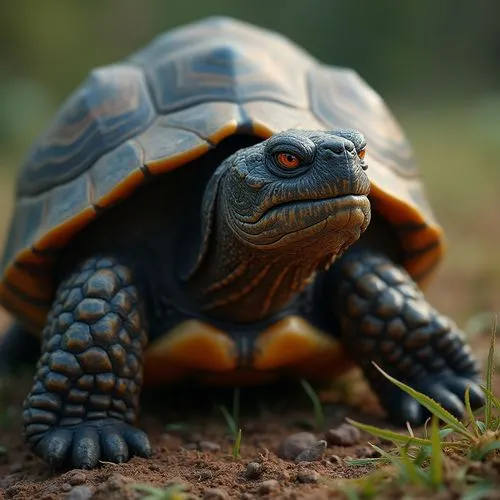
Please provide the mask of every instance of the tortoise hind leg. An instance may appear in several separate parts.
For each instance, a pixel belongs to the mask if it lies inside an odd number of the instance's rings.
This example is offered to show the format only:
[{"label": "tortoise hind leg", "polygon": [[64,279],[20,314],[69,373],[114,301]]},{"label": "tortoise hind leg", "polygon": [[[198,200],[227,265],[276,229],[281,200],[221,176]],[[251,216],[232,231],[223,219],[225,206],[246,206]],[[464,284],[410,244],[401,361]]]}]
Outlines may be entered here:
[{"label": "tortoise hind leg", "polygon": [[96,466],[99,460],[124,462],[133,454],[147,456],[151,450],[146,435],[133,427],[138,408],[140,387],[142,383],[142,352],[147,342],[144,317],[138,290],[133,284],[131,272],[115,260],[107,258],[90,258],[60,285],[43,333],[42,354],[38,363],[34,385],[24,404],[23,414],[25,438],[37,454],[53,466],[70,466],[80,468],[90,468]]},{"label": "tortoise hind leg", "polygon": [[333,307],[336,319],[340,324],[341,339],[352,359],[359,364],[392,420],[401,423],[408,421],[413,424],[422,424],[428,414],[420,404],[391,383],[373,366],[374,362],[395,378],[430,396],[457,416],[464,416],[464,393],[469,385],[472,407],[478,407],[484,404],[484,398],[479,386],[479,373],[476,363],[463,339],[463,335],[452,321],[440,314],[428,304],[424,296],[408,274],[384,255],[366,249],[349,253],[337,263],[329,279],[330,292],[333,296]]},{"label": "tortoise hind leg", "polygon": [[25,366],[34,366],[40,355],[40,342],[37,338],[18,323],[12,323],[4,333],[0,335],[0,375],[4,375],[15,372],[19,369]]}]

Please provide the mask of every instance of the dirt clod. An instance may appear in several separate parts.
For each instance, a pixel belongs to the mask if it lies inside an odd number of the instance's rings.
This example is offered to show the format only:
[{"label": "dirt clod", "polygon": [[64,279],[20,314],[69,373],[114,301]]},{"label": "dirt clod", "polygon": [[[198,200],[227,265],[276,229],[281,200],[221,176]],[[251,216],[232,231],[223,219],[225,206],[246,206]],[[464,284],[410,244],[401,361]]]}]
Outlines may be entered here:
[{"label": "dirt clod", "polygon": [[225,500],[229,499],[227,492],[219,488],[211,488],[206,491],[203,497],[203,500]]},{"label": "dirt clod", "polygon": [[346,423],[342,423],[339,427],[332,429],[328,430],[325,434],[325,438],[329,445],[346,446],[351,446],[359,443],[361,438],[361,434],[359,430],[355,427]]},{"label": "dirt clod", "polygon": [[246,470],[245,471],[245,476],[249,479],[254,479],[258,477],[262,474],[262,468],[263,470],[262,464],[261,464],[257,462],[250,462],[247,466]]},{"label": "dirt clod", "polygon": [[313,433],[307,432],[300,432],[291,435],[286,438],[282,443],[278,449],[277,453],[279,457],[284,459],[291,460],[295,459],[300,453],[309,448],[316,442],[316,438]]},{"label": "dirt clod", "polygon": [[258,490],[259,494],[264,495],[266,495],[279,489],[279,484],[277,480],[273,479],[269,479],[260,483]]},{"label": "dirt clod", "polygon": [[320,475],[318,472],[311,470],[301,470],[297,475],[297,480],[302,483],[309,483],[313,484],[318,482]]},{"label": "dirt clod", "polygon": [[310,462],[319,460],[322,456],[327,446],[327,441],[321,440],[314,443],[295,457],[295,463],[304,462]]},{"label": "dirt clod", "polygon": [[202,482],[205,481],[212,479],[214,476],[214,472],[209,469],[201,469],[195,473],[198,480]]},{"label": "dirt clod", "polygon": [[356,456],[360,458],[375,458],[380,457],[380,453],[375,449],[369,446],[363,446],[355,449]]},{"label": "dirt clod", "polygon": [[73,487],[70,491],[67,496],[67,500],[87,500],[91,498],[93,494],[92,490],[87,486],[81,485]]},{"label": "dirt clod", "polygon": [[82,472],[77,470],[69,473],[67,477],[67,481],[71,486],[75,486],[79,485],[84,484],[86,480],[86,475]]}]

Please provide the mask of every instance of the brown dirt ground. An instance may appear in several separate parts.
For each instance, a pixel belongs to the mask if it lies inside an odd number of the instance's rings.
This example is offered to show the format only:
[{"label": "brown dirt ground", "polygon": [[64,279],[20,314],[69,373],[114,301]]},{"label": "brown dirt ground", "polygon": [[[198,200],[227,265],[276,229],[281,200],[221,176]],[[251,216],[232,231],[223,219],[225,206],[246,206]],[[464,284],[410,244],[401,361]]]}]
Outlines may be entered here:
[{"label": "brown dirt ground", "polygon": [[[97,469],[90,471],[71,470],[55,472],[27,450],[21,439],[20,404],[30,386],[30,374],[5,383],[2,391],[3,409],[0,413],[0,445],[8,450],[0,456],[0,499],[32,499],[49,500],[90,498],[76,495],[81,486],[86,486],[96,499],[139,499],[144,495],[134,490],[133,484],[146,484],[162,487],[173,484],[184,484],[191,498],[216,499],[232,498],[247,499],[263,497],[290,499],[343,498],[335,487],[339,479],[361,477],[371,470],[371,466],[353,467],[343,461],[348,457],[369,457],[371,450],[367,442],[378,442],[365,434],[357,445],[347,447],[329,446],[319,461],[298,464],[278,458],[276,453],[279,445],[289,435],[303,430],[313,419],[310,403],[303,391],[295,385],[241,390],[241,424],[243,435],[240,458],[231,457],[232,439],[219,408],[220,403],[231,409],[232,392],[223,390],[202,390],[185,387],[176,389],[148,391],[143,398],[143,410],[140,425],[150,436],[155,451],[151,459],[134,458],[125,464],[101,463]],[[357,420],[387,427],[377,401],[355,373],[347,386],[345,380],[322,394],[325,404],[325,416],[328,428],[338,425],[348,416]],[[487,351],[487,335],[479,335],[473,340],[478,354],[484,361]],[[262,472],[257,478],[247,478],[244,471],[251,460],[262,464]],[[193,449],[193,443],[204,439],[221,447],[218,451],[200,451]],[[298,478],[305,471],[315,471],[320,475],[316,483],[302,483]],[[277,481],[277,489],[266,494],[261,483],[271,479]],[[450,493],[435,498],[459,498]],[[401,491],[390,498],[402,498],[406,492]],[[316,432],[317,439],[322,439],[324,434]],[[500,378],[495,387],[500,388]]]}]

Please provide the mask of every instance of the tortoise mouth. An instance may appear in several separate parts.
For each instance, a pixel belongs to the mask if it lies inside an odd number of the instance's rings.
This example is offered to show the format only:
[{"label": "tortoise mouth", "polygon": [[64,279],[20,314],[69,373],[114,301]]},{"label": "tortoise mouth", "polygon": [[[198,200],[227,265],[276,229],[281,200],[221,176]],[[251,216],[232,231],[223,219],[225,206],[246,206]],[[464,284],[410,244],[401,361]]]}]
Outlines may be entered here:
[{"label": "tortoise mouth", "polygon": [[346,209],[353,208],[357,205],[364,205],[367,197],[363,195],[355,195],[351,194],[349,195],[337,196],[329,198],[319,199],[305,199],[288,201],[271,206],[258,220],[259,221],[268,217],[278,216],[289,217],[293,212],[298,219],[306,218],[310,213],[323,214],[327,217],[333,215]]},{"label": "tortoise mouth", "polygon": [[251,244],[258,246],[283,246],[289,242],[307,238],[322,233],[344,232],[353,233],[347,240],[357,239],[369,224],[370,216],[370,203],[367,195],[349,195],[320,199],[306,199],[289,201],[273,205],[262,214],[253,222],[238,220],[234,228],[240,237]]}]

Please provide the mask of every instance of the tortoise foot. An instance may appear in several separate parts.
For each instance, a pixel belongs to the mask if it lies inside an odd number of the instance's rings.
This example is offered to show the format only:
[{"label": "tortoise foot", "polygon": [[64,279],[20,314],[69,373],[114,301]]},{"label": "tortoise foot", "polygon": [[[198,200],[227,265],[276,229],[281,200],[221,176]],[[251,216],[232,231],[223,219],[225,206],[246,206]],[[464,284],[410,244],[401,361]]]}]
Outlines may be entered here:
[{"label": "tortoise foot", "polygon": [[416,284],[406,272],[383,255],[368,251],[360,251],[344,259],[337,275],[338,289],[335,303],[341,326],[342,339],[352,358],[357,361],[392,420],[398,423],[410,422],[417,425],[423,423],[429,414],[420,404],[390,382],[373,366],[373,362],[398,380],[431,397],[459,418],[465,414],[464,399],[466,389],[469,385],[471,405],[474,410],[484,404],[484,395],[479,386],[480,381],[478,365],[465,341],[463,334],[454,323],[430,306]]},{"label": "tortoise foot", "polygon": [[148,438],[144,432],[135,428],[131,425],[116,419],[104,419],[83,422],[77,425],[56,427],[49,430],[41,437],[35,447],[35,452],[50,465],[57,468],[63,467],[89,469],[96,467],[100,460],[118,463],[123,463],[133,456],[149,457],[151,453],[151,448]]},{"label": "tortoise foot", "polygon": [[[469,387],[471,408],[476,409],[484,405],[485,401],[484,393],[479,386],[480,382],[477,378],[469,378],[448,372],[440,374],[433,374],[418,380],[402,381],[419,392],[426,394],[455,416],[461,419],[465,414],[464,399],[466,388]],[[387,387],[381,398],[390,419],[394,423],[403,425],[407,422],[414,426],[422,425],[431,415],[429,411],[409,395],[394,387]]]}]

